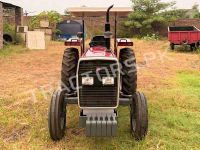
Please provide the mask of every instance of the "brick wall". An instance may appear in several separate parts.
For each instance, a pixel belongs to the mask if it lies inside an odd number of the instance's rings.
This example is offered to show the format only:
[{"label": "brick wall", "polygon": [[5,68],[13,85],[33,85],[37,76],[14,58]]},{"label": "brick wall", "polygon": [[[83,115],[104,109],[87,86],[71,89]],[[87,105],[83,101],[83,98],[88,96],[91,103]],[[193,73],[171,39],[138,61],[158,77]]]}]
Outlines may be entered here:
[{"label": "brick wall", "polygon": [[15,8],[10,8],[9,6],[9,9],[3,5],[3,22],[6,23],[11,24],[15,24]]},{"label": "brick wall", "polygon": [[3,48],[3,11],[2,4],[0,1],[0,49]]},{"label": "brick wall", "polygon": [[4,23],[6,23],[17,26],[18,25],[23,25],[23,9],[17,6],[11,4],[5,3],[3,3],[3,17]]},{"label": "brick wall", "polygon": [[16,7],[15,12],[15,22],[16,26],[19,25],[23,25],[23,9],[19,7]]}]

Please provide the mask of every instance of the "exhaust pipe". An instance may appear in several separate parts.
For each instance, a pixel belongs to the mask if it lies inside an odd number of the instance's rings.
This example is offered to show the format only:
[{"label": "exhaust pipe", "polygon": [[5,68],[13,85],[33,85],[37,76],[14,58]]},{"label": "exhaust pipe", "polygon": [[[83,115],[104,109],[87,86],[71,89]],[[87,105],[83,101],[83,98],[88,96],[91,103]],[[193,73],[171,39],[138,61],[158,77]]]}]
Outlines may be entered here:
[{"label": "exhaust pipe", "polygon": [[111,38],[112,33],[111,35],[110,28],[110,11],[113,7],[115,5],[111,5],[107,10],[106,16],[105,31],[106,45],[107,50],[110,51],[111,41],[110,36]]}]

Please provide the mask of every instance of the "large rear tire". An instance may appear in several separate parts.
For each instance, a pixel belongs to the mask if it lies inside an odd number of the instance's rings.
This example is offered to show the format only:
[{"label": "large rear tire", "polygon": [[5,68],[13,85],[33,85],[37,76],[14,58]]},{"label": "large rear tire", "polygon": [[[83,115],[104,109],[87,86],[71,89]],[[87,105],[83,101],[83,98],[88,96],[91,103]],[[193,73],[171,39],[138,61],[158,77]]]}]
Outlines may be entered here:
[{"label": "large rear tire", "polygon": [[61,77],[61,88],[67,92],[65,93],[71,94],[69,93],[74,93],[76,90],[76,74],[79,57],[79,54],[78,49],[74,48],[67,48],[64,52],[62,64]]},{"label": "large rear tire", "polygon": [[131,106],[130,117],[131,130],[132,134],[137,141],[143,140],[147,134],[148,128],[148,111],[147,102],[146,98],[144,94],[139,92],[136,92],[133,97]]},{"label": "large rear tire", "polygon": [[48,119],[48,123],[50,136],[52,140],[57,141],[63,138],[64,136],[65,131],[66,127],[66,107],[64,103],[64,91],[60,90],[58,90],[53,93],[49,109]]},{"label": "large rear tire", "polygon": [[122,66],[121,72],[122,80],[122,92],[127,95],[132,95],[136,92],[137,88],[137,71],[136,60],[135,55],[133,49],[127,48],[125,48],[120,50],[120,60],[119,60]]}]

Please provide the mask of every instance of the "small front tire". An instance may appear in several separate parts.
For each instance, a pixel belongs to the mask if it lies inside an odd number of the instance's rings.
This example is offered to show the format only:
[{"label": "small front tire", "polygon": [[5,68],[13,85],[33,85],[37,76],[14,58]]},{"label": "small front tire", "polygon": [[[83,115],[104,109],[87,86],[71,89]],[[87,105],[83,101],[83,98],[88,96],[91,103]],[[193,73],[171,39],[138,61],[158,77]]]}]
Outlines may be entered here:
[{"label": "small front tire", "polygon": [[140,141],[144,139],[147,134],[148,128],[148,111],[147,102],[146,98],[144,94],[139,92],[136,92],[133,97],[132,100],[130,116],[131,130],[132,134],[137,141]]},{"label": "small front tire", "polygon": [[66,107],[64,103],[64,94],[65,92],[61,90],[58,90],[53,93],[49,109],[48,119],[48,123],[50,136],[52,140],[57,141],[63,138],[64,136],[65,131],[66,127]]}]

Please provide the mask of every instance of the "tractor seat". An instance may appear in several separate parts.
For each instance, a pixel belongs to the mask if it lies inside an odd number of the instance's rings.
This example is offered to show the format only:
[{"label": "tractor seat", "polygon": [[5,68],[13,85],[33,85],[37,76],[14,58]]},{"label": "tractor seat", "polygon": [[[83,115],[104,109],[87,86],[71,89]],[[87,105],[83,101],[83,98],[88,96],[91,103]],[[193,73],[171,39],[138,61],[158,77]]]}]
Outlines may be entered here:
[{"label": "tractor seat", "polygon": [[96,36],[95,37],[94,36],[89,44],[91,46],[89,47],[100,46],[106,47],[106,41],[104,37],[105,36]]}]

